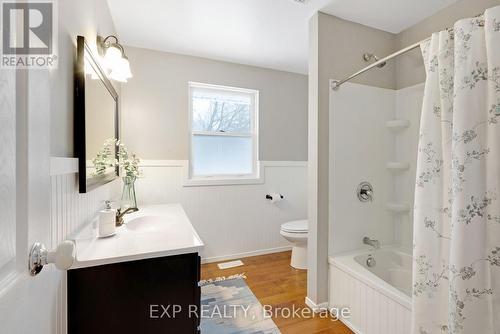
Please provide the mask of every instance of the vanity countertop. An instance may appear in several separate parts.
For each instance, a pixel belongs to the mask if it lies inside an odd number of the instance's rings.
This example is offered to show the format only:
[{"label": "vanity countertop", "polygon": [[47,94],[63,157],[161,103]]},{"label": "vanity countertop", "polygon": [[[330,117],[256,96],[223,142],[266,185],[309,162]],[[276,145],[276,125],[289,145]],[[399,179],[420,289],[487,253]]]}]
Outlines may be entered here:
[{"label": "vanity countertop", "polygon": [[105,238],[98,238],[96,229],[88,228],[79,233],[74,239],[76,246],[76,260],[70,269],[75,269],[122,262],[198,252],[202,250],[204,245],[180,204],[164,204],[140,207],[138,212],[124,215],[124,224],[116,229],[116,235]]}]

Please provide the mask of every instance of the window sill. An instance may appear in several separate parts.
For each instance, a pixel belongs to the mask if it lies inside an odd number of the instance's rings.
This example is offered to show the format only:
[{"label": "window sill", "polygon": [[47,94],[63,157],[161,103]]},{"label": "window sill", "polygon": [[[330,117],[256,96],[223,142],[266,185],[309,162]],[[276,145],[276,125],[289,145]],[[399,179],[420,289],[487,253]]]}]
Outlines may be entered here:
[{"label": "window sill", "polygon": [[185,187],[213,186],[218,186],[241,185],[246,185],[263,184],[264,182],[263,177],[252,176],[254,177],[242,178],[208,178],[210,177],[202,178],[188,178],[184,180],[183,185]]}]

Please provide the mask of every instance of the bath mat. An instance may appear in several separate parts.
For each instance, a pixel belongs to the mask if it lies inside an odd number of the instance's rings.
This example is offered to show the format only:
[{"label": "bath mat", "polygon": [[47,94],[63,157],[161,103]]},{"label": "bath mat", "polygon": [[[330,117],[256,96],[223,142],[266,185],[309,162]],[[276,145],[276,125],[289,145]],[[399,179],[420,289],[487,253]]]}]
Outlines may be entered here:
[{"label": "bath mat", "polygon": [[247,285],[244,279],[244,274],[240,274],[227,277],[222,277],[210,280],[205,280],[200,282],[201,288],[201,306],[203,311],[201,321],[201,333],[206,334],[279,334],[280,332],[272,319],[265,317],[263,307]]},{"label": "bath mat", "polygon": [[217,265],[219,269],[227,269],[236,267],[241,266],[245,265],[244,264],[241,260],[237,260],[233,261],[221,263],[218,263]]}]

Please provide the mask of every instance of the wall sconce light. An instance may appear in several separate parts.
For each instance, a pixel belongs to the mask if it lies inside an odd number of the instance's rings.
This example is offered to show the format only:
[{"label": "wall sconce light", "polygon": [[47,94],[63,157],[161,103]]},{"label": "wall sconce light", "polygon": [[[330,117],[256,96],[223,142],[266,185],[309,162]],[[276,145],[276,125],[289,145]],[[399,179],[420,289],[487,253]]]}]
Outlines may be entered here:
[{"label": "wall sconce light", "polygon": [[123,46],[118,42],[118,37],[111,35],[104,38],[100,36],[97,37],[97,42],[98,50],[100,54],[103,58],[103,65],[109,72],[108,76],[112,79],[121,82],[127,82],[127,79],[131,78],[132,75],[128,58],[125,54]]}]

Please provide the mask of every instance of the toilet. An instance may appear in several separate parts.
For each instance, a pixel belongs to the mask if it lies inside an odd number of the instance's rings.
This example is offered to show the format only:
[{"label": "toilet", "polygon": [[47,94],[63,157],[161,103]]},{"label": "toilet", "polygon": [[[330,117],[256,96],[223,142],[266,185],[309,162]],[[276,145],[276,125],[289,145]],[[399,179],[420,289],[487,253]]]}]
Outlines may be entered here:
[{"label": "toilet", "polygon": [[307,269],[307,249],[308,227],[308,220],[297,220],[285,223],[281,225],[280,234],[286,239],[293,244],[292,252],[291,261],[290,265],[294,268],[299,269]]}]

